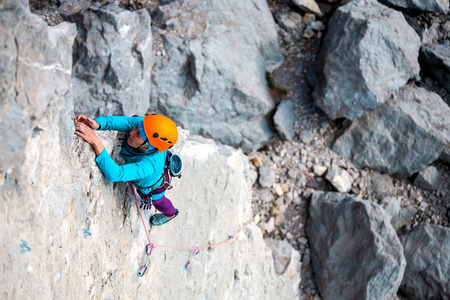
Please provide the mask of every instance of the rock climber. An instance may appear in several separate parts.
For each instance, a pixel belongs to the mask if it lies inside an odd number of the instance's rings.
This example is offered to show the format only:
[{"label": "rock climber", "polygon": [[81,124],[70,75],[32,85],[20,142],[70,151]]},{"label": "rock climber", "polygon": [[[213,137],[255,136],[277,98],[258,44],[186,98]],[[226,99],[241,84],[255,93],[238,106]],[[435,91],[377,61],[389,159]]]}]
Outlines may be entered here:
[{"label": "rock climber", "polygon": [[[125,182],[132,181],[141,198],[141,208],[150,210],[152,203],[160,213],[150,216],[150,223],[157,226],[162,225],[176,217],[179,212],[168,198],[164,195],[170,181],[168,172],[165,166],[168,155],[167,150],[175,144],[178,138],[178,132],[175,123],[170,119],[162,115],[154,114],[143,117],[135,116],[131,117],[123,116],[103,116],[92,119],[82,115],[77,115],[74,120],[75,126],[75,133],[93,146],[96,156],[95,160],[109,181],[116,182],[120,181]],[[126,164],[122,165],[117,165],[108,153],[100,139],[96,135],[94,130],[112,130],[121,131],[126,133],[120,153]]]}]

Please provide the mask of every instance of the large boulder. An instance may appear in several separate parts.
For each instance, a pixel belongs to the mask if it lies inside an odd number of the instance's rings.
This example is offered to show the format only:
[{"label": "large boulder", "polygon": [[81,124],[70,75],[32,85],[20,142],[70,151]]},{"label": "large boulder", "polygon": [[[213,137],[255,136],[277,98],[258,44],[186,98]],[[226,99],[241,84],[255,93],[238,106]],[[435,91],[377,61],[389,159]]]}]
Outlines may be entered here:
[{"label": "large boulder", "polygon": [[389,299],[395,295],[402,279],[406,264],[403,254],[403,248],[390,222],[390,218],[379,205],[347,194],[317,192],[312,195],[310,210],[310,216],[307,224],[306,231],[311,248],[312,265],[317,277],[318,288],[323,299]]},{"label": "large boulder", "polygon": [[358,118],[366,111],[374,108],[385,102],[391,93],[407,83],[409,79],[418,77],[420,69],[418,59],[420,44],[420,38],[408,24],[402,14],[379,3],[375,0],[355,0],[338,8],[329,22],[328,26],[329,30],[324,40],[319,60],[318,70],[319,74],[313,94],[316,104],[333,119],[344,117],[351,120]]},{"label": "large boulder", "polygon": [[415,10],[419,10],[438,13],[447,14],[449,11],[449,0],[380,0],[380,2],[390,5],[408,9]]},{"label": "large boulder", "polygon": [[437,225],[423,224],[416,227],[400,239],[404,247],[405,257],[407,261],[407,265],[402,283],[400,289],[410,300],[429,299],[450,299],[450,229]]},{"label": "large boulder", "polygon": [[445,45],[437,44],[429,44],[422,46],[420,55],[422,70],[425,75],[434,78],[438,80],[449,93],[450,91],[450,47]]},{"label": "large boulder", "polygon": [[180,125],[194,133],[213,138],[217,141],[247,150],[258,148],[268,143],[274,131],[270,114],[275,105],[268,91],[265,73],[281,63],[282,57],[278,44],[274,21],[266,1],[260,0],[242,1],[238,0],[224,1],[215,0],[206,2],[201,0],[189,1],[182,0],[159,7],[153,16],[155,22],[154,31],[156,55],[152,73],[151,109],[167,115],[172,118]]},{"label": "large boulder", "polygon": [[30,13],[28,7],[22,5],[21,1],[9,0],[0,3],[0,37],[2,41],[0,72],[0,125],[2,129],[0,136],[0,143],[2,147],[2,153],[0,157],[0,177],[8,176],[12,180],[17,170],[22,164],[26,149],[27,141],[45,128],[38,126],[39,121],[44,117],[49,107],[53,108],[60,105],[59,101],[69,90],[69,83],[72,67],[72,46],[76,33],[76,27],[68,23],[62,23],[57,26],[49,28],[39,17]]},{"label": "large boulder", "polygon": [[333,150],[343,157],[349,159],[359,168],[368,167],[383,173],[388,173],[399,178],[406,178],[423,169],[439,157],[450,140],[450,109],[438,95],[421,88],[411,85],[407,85],[401,89],[386,103],[372,111],[367,112],[360,118],[351,124],[335,142]]},{"label": "large boulder", "polygon": [[76,23],[79,33],[75,41],[74,50],[73,82],[75,111],[92,116],[105,115],[124,115],[145,114],[149,106],[150,99],[152,43],[152,37],[150,27],[150,17],[146,9],[134,12],[123,9],[112,4],[99,7],[94,6],[69,16],[68,19]]}]

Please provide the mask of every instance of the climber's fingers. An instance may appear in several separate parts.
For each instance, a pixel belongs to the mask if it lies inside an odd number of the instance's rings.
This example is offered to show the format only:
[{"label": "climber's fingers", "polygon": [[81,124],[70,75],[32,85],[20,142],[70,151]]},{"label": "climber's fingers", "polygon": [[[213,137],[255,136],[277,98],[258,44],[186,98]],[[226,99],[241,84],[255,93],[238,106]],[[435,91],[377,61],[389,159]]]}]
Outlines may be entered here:
[{"label": "climber's fingers", "polygon": [[76,129],[74,133],[82,138],[87,142],[91,144],[92,144],[99,139],[98,138],[95,133],[90,127],[83,123],[77,122],[75,122],[75,129]]},{"label": "climber's fingers", "polygon": [[81,114],[79,115],[78,115],[74,118],[74,122],[77,123],[83,123],[87,125],[88,126],[93,129],[97,129],[100,127],[99,123],[92,119]]}]

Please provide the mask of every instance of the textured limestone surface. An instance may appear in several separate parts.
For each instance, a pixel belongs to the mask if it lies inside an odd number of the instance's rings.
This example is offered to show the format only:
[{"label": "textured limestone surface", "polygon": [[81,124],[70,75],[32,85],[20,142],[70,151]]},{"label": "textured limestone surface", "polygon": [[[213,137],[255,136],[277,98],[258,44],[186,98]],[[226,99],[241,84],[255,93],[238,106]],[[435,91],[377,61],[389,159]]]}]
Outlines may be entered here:
[{"label": "textured limestone surface", "polygon": [[[200,252],[192,261],[189,271],[182,270],[193,252],[189,250],[155,248],[150,258],[149,271],[140,279],[136,273],[145,261],[146,234],[135,205],[125,183],[112,183],[107,181],[94,161],[95,155],[90,145],[74,135],[74,92],[69,81],[71,77],[71,50],[75,35],[74,27],[63,23],[51,28],[15,1],[0,3],[1,34],[11,47],[1,53],[2,128],[1,136],[2,156],[0,171],[0,294],[2,299],[161,299],[165,298],[216,299],[270,299],[278,296],[284,299],[295,299],[296,292],[294,288],[299,260],[292,260],[286,276],[276,275],[270,250],[265,246],[260,229],[252,224],[225,244]],[[184,175],[167,194],[181,212],[176,219],[161,227],[151,228],[151,239],[155,245],[203,246],[228,240],[229,236],[235,234],[251,217],[251,190],[248,160],[240,151],[224,146],[216,146],[212,141],[189,135],[183,130],[175,150],[184,158]],[[118,159],[117,135],[113,132],[97,132],[107,150]],[[147,210],[144,214],[146,225],[151,214]],[[83,229],[89,230],[91,236],[83,237]]]},{"label": "textured limestone surface", "polygon": [[[114,184],[107,181],[94,162],[94,154],[89,145],[74,137],[63,142],[58,138],[61,128],[57,125],[64,122],[63,134],[72,136],[71,120],[67,114],[59,114],[59,120],[44,119],[41,125],[48,128],[27,143],[28,152],[15,190],[2,191],[0,248],[2,252],[1,278],[3,295],[7,298],[33,298],[39,294],[45,299],[74,297],[80,299],[93,298],[145,298],[160,299],[168,297],[240,299],[244,298],[253,299],[272,298],[279,294],[285,299],[295,299],[295,291],[288,278],[276,276],[270,250],[265,246],[260,229],[252,224],[226,244],[202,251],[192,261],[188,271],[183,270],[193,251],[165,248],[155,248],[150,258],[149,269],[144,277],[138,277],[137,272],[145,260],[146,235],[134,202],[124,183]],[[248,179],[248,161],[241,152],[227,147],[217,147],[213,142],[197,137],[188,137],[184,131],[176,151],[183,157],[185,167],[182,178],[174,182],[174,188],[167,193],[181,213],[175,219],[162,227],[149,227],[148,220],[150,213],[144,211],[144,218],[154,244],[198,247],[223,241],[238,231],[251,217],[251,188]],[[99,133],[110,153],[115,146],[115,133]],[[31,252],[20,253],[20,240],[27,242]],[[82,229],[87,229],[92,235],[84,239]]]}]

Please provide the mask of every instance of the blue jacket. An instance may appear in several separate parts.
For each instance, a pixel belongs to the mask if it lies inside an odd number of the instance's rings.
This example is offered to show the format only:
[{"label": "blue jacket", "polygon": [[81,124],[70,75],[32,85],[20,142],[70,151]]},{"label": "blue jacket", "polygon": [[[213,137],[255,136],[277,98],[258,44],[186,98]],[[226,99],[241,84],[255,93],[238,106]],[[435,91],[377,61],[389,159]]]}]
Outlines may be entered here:
[{"label": "blue jacket", "polygon": [[[122,147],[120,154],[126,163],[125,165],[118,166],[105,149],[99,154],[95,160],[107,179],[113,182],[124,181],[122,182],[132,181],[134,184],[142,193],[147,194],[151,192],[151,187],[155,185],[157,187],[161,185],[163,179],[164,167],[167,151],[158,152],[156,148],[151,149],[146,152],[140,152],[131,147],[127,144],[128,134],[136,125],[143,121],[143,117],[109,116],[103,116],[93,119],[100,124],[99,130],[114,130],[128,133],[125,139],[122,143]],[[153,196],[153,200],[157,200],[162,197],[164,193]]]}]

